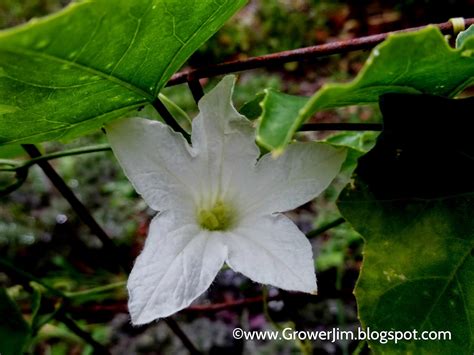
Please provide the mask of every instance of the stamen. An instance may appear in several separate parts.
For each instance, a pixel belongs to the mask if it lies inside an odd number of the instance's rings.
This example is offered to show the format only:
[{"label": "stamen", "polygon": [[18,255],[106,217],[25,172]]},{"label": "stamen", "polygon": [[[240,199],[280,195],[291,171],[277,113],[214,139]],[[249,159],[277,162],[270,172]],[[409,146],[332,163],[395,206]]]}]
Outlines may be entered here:
[{"label": "stamen", "polygon": [[203,209],[198,212],[197,216],[199,225],[205,229],[212,231],[221,231],[229,229],[233,224],[235,220],[235,214],[233,209],[227,204],[219,200],[215,204],[211,209]]}]

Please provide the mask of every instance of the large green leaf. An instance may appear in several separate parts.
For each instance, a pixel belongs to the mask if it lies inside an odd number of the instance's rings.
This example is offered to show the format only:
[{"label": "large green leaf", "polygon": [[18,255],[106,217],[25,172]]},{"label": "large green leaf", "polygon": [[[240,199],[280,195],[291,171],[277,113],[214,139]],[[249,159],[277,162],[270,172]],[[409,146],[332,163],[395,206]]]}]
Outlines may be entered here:
[{"label": "large green leaf", "polygon": [[14,144],[12,145],[0,145],[0,160],[3,159],[8,159],[15,158],[17,157],[25,154],[25,152],[21,145]]},{"label": "large green leaf", "polygon": [[474,333],[471,325],[474,321],[474,264],[472,255],[474,222],[472,215],[474,208],[474,195],[443,200],[402,202],[396,201],[381,201],[376,198],[359,182],[354,189],[346,189],[341,196],[339,206],[342,214],[365,239],[363,268],[355,292],[362,324],[372,330],[416,330],[420,333],[424,331],[451,331],[452,341],[424,341],[381,344],[376,341],[371,342],[371,346],[377,353],[396,354],[457,354],[468,354],[474,351]]},{"label": "large green leaf", "polygon": [[35,142],[73,137],[96,129],[106,122],[153,100],[172,74],[180,68],[188,57],[234,13],[244,4],[245,0],[198,0],[182,2],[177,0],[94,0],[75,3],[59,13],[40,20],[35,20],[23,26],[0,32],[0,144],[19,142]]},{"label": "large green leaf", "polygon": [[[296,100],[292,97],[282,96],[278,98],[280,107],[291,107],[291,110],[274,115],[270,114],[262,115],[261,122],[258,133],[259,143],[272,150],[282,149],[289,143],[296,130],[310,117],[317,111],[344,106],[365,104],[377,102],[380,95],[387,93],[426,93],[444,96],[452,96],[473,82],[474,74],[474,36],[471,29],[462,34],[462,40],[458,41],[462,46],[456,50],[450,47],[439,30],[435,27],[429,27],[417,32],[390,35],[388,39],[374,49],[361,72],[352,82],[343,84],[337,83],[327,84],[306,102],[302,99],[299,106],[295,104]],[[274,106],[274,93],[269,93],[273,98],[262,102]],[[274,132],[276,126],[279,132]]]},{"label": "large green leaf", "polygon": [[23,318],[16,305],[9,297],[4,288],[0,288],[0,354],[5,355],[15,355],[22,354],[25,346],[29,339],[30,333],[30,328]]},{"label": "large green leaf", "polygon": [[365,240],[364,262],[355,292],[362,324],[372,330],[417,330],[420,337],[422,331],[451,331],[452,340],[447,341],[415,341],[381,344],[376,341],[370,343],[376,353],[397,354],[472,354],[474,350],[474,217],[474,146],[468,129],[474,110],[474,99],[453,100],[434,96],[392,94],[382,97],[381,105],[385,127],[374,148],[359,160],[353,181],[340,195],[338,206],[343,216]]}]

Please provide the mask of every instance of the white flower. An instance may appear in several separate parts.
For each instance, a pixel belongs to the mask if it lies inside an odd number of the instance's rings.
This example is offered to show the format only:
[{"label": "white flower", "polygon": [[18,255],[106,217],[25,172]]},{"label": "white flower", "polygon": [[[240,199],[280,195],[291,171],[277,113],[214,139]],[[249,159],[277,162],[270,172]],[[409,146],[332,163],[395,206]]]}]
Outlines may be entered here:
[{"label": "white flower", "polygon": [[192,147],[178,134],[162,123],[138,118],[122,120],[107,126],[108,137],[114,152],[129,179],[151,208],[160,212],[151,223],[144,249],[137,259],[128,281],[130,311],[133,324],[143,324],[172,314],[186,307],[209,287],[224,263],[256,282],[273,285],[283,289],[314,293],[317,289],[311,245],[303,233],[281,212],[293,209],[311,200],[323,191],[337,174],[345,157],[345,152],[321,143],[294,143],[276,160],[268,154],[257,161],[260,153],[255,143],[255,132],[248,120],[237,112],[231,102],[235,77],[227,76],[213,90],[202,98],[199,104],[200,114],[194,119],[192,127]]}]

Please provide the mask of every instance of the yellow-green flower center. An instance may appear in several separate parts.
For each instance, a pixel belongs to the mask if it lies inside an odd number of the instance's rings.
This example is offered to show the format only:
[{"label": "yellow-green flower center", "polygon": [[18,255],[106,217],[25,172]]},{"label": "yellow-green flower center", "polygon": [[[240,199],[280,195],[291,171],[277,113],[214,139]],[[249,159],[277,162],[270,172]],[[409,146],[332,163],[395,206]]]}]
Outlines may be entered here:
[{"label": "yellow-green flower center", "polygon": [[217,201],[212,208],[208,209],[203,209],[199,210],[197,216],[199,225],[203,228],[212,231],[222,231],[227,230],[232,227],[235,220],[235,215],[233,209],[227,204],[221,201]]}]

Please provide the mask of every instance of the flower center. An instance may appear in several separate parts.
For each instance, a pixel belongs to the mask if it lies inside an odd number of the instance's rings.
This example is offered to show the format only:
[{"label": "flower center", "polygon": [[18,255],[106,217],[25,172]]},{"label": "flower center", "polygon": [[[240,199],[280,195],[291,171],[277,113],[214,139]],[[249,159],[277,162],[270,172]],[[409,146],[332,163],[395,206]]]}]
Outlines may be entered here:
[{"label": "flower center", "polygon": [[234,221],[235,221],[234,216],[233,209],[228,205],[219,200],[215,204],[211,209],[200,209],[197,216],[199,225],[205,229],[212,231],[223,231],[228,229],[232,226]]}]

